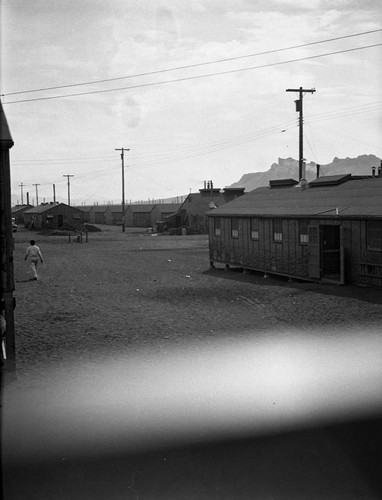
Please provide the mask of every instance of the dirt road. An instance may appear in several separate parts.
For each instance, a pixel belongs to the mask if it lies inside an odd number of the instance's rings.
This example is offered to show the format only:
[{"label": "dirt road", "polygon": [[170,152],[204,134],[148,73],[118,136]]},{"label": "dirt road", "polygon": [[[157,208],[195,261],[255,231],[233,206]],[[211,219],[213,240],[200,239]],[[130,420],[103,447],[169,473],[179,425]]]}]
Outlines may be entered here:
[{"label": "dirt road", "polygon": [[[291,282],[281,278],[209,268],[207,236],[155,236],[143,231],[105,227],[101,233],[89,233],[89,242],[76,243],[63,236],[44,236],[21,230],[15,236],[17,380],[9,384],[5,392],[5,497],[14,500],[49,498],[61,500],[128,499],[249,499],[332,498],[357,500],[382,498],[380,483],[382,456],[381,421],[368,411],[378,404],[380,343],[378,333],[382,320],[382,292],[370,289]],[[44,256],[44,264],[39,267],[39,280],[34,282],[23,259],[27,243],[33,234]],[[357,408],[357,418],[348,419],[348,408]],[[355,334],[355,343],[348,351],[348,334]],[[369,332],[377,332],[368,345]]]}]

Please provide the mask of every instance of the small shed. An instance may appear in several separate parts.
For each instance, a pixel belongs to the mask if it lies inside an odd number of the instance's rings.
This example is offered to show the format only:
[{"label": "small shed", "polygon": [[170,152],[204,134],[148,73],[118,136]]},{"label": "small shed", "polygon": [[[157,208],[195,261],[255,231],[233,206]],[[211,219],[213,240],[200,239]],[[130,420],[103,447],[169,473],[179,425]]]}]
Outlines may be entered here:
[{"label": "small shed", "polygon": [[354,176],[344,174],[318,178],[309,183],[290,180],[271,182],[269,187],[258,188],[231,202],[209,212],[209,247],[211,266],[221,262],[228,266],[234,266],[301,279],[341,284],[350,283],[382,287],[382,176]]},{"label": "small shed", "polygon": [[62,203],[55,203],[51,203],[41,204],[24,212],[24,221],[25,227],[44,230],[53,229],[57,229],[66,224],[74,226],[80,226],[84,221],[84,213],[81,209]]}]

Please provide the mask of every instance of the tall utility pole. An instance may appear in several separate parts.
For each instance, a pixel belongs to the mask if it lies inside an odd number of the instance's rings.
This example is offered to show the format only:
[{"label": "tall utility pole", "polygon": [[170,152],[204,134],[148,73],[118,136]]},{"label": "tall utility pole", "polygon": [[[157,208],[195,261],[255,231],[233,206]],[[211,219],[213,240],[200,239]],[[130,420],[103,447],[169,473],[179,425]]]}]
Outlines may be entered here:
[{"label": "tall utility pole", "polygon": [[55,184],[53,184],[53,201],[55,205],[56,203],[56,197]]},{"label": "tall utility pole", "polygon": [[63,177],[67,177],[68,193],[68,204],[70,207],[70,177],[74,177],[74,175],[66,174],[67,175],[63,175]]},{"label": "tall utility pole", "polygon": [[313,93],[317,90],[313,89],[304,89],[301,87],[298,89],[287,89],[286,92],[299,92],[299,99],[295,100],[296,108],[296,112],[299,112],[299,181],[301,181],[303,173],[303,164],[304,160],[303,153],[303,93]]},{"label": "tall utility pole", "polygon": [[121,151],[122,171],[122,231],[125,232],[125,189],[124,170],[124,152],[126,151],[130,151],[130,149],[124,148],[116,148],[115,150]]},{"label": "tall utility pole", "polygon": [[38,202],[38,186],[41,184],[33,184],[36,188],[36,205],[37,207],[39,203]]},{"label": "tall utility pole", "polygon": [[21,184],[19,186],[21,189],[21,205],[23,205],[23,187],[25,186],[22,181]]}]

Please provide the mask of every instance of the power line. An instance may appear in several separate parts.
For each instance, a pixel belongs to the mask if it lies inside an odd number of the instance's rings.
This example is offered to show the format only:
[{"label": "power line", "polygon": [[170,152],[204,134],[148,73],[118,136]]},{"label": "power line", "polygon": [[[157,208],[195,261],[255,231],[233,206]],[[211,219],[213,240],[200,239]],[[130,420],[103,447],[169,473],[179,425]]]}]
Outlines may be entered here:
[{"label": "power line", "polygon": [[179,78],[170,80],[140,84],[129,86],[110,89],[97,90],[79,93],[68,94],[20,100],[4,102],[3,105],[56,99],[104,93],[148,87],[193,80],[242,72],[251,70],[260,69],[277,66],[325,57],[332,55],[336,55],[346,53],[377,47],[382,45],[382,43],[378,43],[369,45],[336,51],[288,60],[287,60],[244,68],[229,70],[218,72]]},{"label": "power line", "polygon": [[[232,138],[208,143],[185,149],[175,150],[170,154],[167,152],[155,152],[147,157],[140,155],[136,157],[136,162],[129,164],[132,171],[143,168],[147,169],[156,167],[161,163],[189,160],[210,154],[246,144],[259,140],[268,135],[281,132],[282,129],[288,128],[291,125],[298,127],[298,120],[291,120],[291,121],[278,124],[274,126],[244,135],[240,135]],[[365,112],[370,110],[370,106],[381,104],[382,101],[375,102],[331,113],[324,113],[312,115],[305,119],[305,123],[309,124],[315,121],[331,119],[355,113]],[[108,175],[119,170],[119,167],[115,167],[76,174],[77,179],[82,179],[91,177],[94,181],[101,176]],[[44,178],[34,179],[34,181],[41,181],[42,185],[47,185],[57,180],[55,176],[50,178]],[[49,163],[56,159],[48,159]]]},{"label": "power line", "polygon": [[316,45],[365,35],[382,31],[382,29],[376,29],[363,32],[317,41],[275,49],[244,55],[227,58],[180,66],[147,72],[107,79],[96,80],[92,81],[56,86],[14,92],[3,94],[3,96],[7,96],[52,90],[103,83],[105,83],[138,77],[147,76],[163,73],[198,67],[225,62],[227,62],[264,55]]},{"label": "power line", "polygon": [[[84,163],[80,160],[92,160],[92,162],[103,162],[106,160],[114,160],[112,161],[116,160],[110,156],[106,156],[102,157],[98,156],[96,157],[86,157],[64,158],[59,158],[51,159],[47,158],[41,159],[35,159],[32,161],[40,163],[43,162],[47,162],[50,164],[53,162],[63,162],[68,161],[71,163]],[[15,162],[12,163],[27,163],[31,161],[29,160],[19,160]]]},{"label": "power line", "polygon": [[312,122],[345,117],[346,116],[350,116],[356,114],[374,111],[378,111],[382,106],[381,104],[376,104],[370,105],[366,108],[366,106],[361,107],[357,107],[352,110],[344,110],[340,112],[326,112],[321,114],[315,115],[310,115],[305,121],[310,123]]}]

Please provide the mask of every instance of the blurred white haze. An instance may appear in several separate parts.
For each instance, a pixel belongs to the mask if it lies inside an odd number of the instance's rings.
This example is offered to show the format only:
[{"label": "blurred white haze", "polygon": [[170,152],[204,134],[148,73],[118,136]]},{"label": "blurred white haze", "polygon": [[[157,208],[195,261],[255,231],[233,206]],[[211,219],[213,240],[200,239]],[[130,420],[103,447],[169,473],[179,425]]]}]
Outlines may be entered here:
[{"label": "blurred white haze", "polygon": [[334,338],[321,332],[308,339],[290,332],[255,340],[247,337],[236,342],[215,342],[204,348],[192,344],[187,348],[169,350],[161,354],[146,351],[134,356],[126,356],[82,368],[68,366],[66,379],[53,372],[42,385],[18,388],[10,384],[3,392],[2,448],[7,460],[19,462],[44,459],[54,456],[101,454],[131,450],[148,450],[176,444],[199,443],[222,439],[258,436],[381,415],[382,405],[382,340],[379,332],[344,332]]}]

